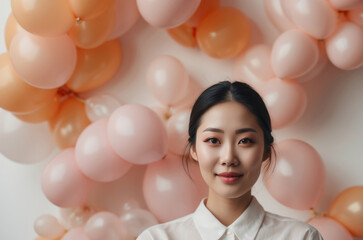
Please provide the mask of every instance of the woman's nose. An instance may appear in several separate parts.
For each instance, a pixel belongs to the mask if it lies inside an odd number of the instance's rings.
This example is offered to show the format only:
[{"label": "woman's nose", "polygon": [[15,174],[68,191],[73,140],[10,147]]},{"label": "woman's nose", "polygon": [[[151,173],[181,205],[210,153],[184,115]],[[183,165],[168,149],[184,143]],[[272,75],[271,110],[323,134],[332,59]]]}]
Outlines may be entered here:
[{"label": "woman's nose", "polygon": [[221,151],[220,162],[221,165],[226,166],[237,166],[239,163],[238,159],[236,157],[232,144],[226,144],[222,147]]}]

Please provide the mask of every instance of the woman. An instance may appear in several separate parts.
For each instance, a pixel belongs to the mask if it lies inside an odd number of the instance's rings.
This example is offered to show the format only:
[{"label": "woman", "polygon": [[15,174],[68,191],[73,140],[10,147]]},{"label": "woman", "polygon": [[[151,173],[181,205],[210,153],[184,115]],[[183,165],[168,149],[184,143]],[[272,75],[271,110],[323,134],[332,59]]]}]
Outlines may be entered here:
[{"label": "woman", "polygon": [[202,201],[194,213],[172,221],[154,226],[144,231],[137,239],[142,240],[153,239],[158,240],[171,239],[196,240],[231,239],[247,240],[290,239],[294,240],[309,239],[318,240],[322,238],[316,229],[304,222],[266,212],[251,193],[251,189],[258,179],[263,162],[270,166],[273,139],[271,132],[271,123],[269,115],[263,100],[249,85],[239,82],[232,82],[224,81],[211,86],[200,95],[193,107],[190,118],[189,127],[189,143],[190,155],[199,165],[202,176],[209,188],[208,197]]}]

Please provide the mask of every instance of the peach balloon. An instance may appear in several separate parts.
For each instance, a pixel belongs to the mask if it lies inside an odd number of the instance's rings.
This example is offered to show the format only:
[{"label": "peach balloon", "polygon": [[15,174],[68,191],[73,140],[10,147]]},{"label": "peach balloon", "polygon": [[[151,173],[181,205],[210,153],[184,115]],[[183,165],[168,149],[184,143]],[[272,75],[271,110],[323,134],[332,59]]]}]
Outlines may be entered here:
[{"label": "peach balloon", "polygon": [[282,78],[295,78],[300,76],[311,70],[316,64],[319,58],[319,50],[318,46],[317,41],[309,37],[305,34],[297,30],[290,30],[281,34],[275,41],[272,48],[271,55],[271,66],[277,77]]},{"label": "peach balloon", "polygon": [[80,169],[86,176],[95,181],[102,182],[111,182],[121,177],[130,169],[132,165],[121,158],[114,152],[107,139],[107,128],[108,120],[106,117],[91,124],[82,132],[77,141],[75,149],[76,159],[78,165]]},{"label": "peach balloon", "polygon": [[176,113],[172,115],[169,119],[167,123],[167,128],[169,143],[168,142],[169,150],[169,151],[177,155],[181,155],[182,156],[185,152],[186,146],[188,142],[188,136],[189,138],[188,132],[189,120],[191,112],[191,110],[184,110]]},{"label": "peach balloon", "polygon": [[337,67],[344,70],[350,70],[358,68],[363,65],[363,28],[353,23],[349,22],[344,22],[346,23],[341,24],[332,36],[326,40],[326,48],[328,57],[331,62]]},{"label": "peach balloon", "polygon": [[85,49],[77,48],[77,63],[74,71],[69,80],[67,81],[66,86],[70,89],[75,92],[83,92],[91,90],[99,87],[103,85],[109,81],[117,72],[121,64],[122,58],[122,52],[121,45],[118,39],[116,39],[107,42],[98,47],[91,49]]},{"label": "peach balloon", "polygon": [[308,223],[317,229],[324,239],[331,240],[353,240],[352,236],[346,228],[334,220],[328,217],[316,217],[308,221]]},{"label": "peach balloon", "polygon": [[149,89],[155,98],[157,98],[159,101],[168,106],[173,106],[182,99],[182,93],[186,90],[189,79],[188,73],[186,71],[182,63],[175,57],[166,55],[162,55],[154,59],[150,64],[147,70],[146,77],[147,84]]},{"label": "peach balloon", "polygon": [[262,96],[265,103],[269,111],[271,119],[273,129],[277,129],[282,128],[296,121],[301,117],[304,112],[306,108],[307,100],[306,92],[296,80],[282,80],[278,78],[274,78],[267,81],[263,86],[261,90]]},{"label": "peach balloon", "polygon": [[5,38],[6,47],[9,51],[10,48],[10,45],[14,37],[19,31],[23,30],[22,28],[16,20],[13,14],[11,13],[8,18],[5,29],[5,34],[4,32]]},{"label": "peach balloon", "polygon": [[50,127],[54,137],[56,143],[59,148],[62,149],[75,146],[77,139],[82,132],[90,123],[90,121],[87,117],[85,110],[85,105],[81,102],[72,97],[70,97],[62,103],[58,112],[49,122]]},{"label": "peach balloon", "polygon": [[183,93],[181,95],[182,97],[180,101],[175,104],[174,108],[177,110],[186,109],[191,109],[197,99],[204,89],[196,80],[191,77],[190,77],[188,82],[187,87]]},{"label": "peach balloon", "polygon": [[265,83],[265,81],[274,77],[275,75],[272,69],[270,61],[271,53],[271,48],[264,44],[259,44],[251,47],[237,58],[234,65],[234,74],[235,78],[243,82],[245,82],[257,89],[259,89],[262,87],[260,85]]},{"label": "peach balloon", "polygon": [[121,234],[122,236],[121,224],[120,220],[118,216],[112,213],[103,211],[104,212],[99,212],[92,216],[87,222],[84,228],[84,230],[86,234],[90,240],[120,240]]},{"label": "peach balloon", "polygon": [[334,219],[346,227],[354,237],[362,238],[363,236],[363,186],[355,186],[348,188],[341,192],[334,200],[329,209],[328,216]]},{"label": "peach balloon", "polygon": [[199,47],[207,54],[212,57],[225,59],[226,58],[232,58],[241,52],[246,46],[250,37],[250,28],[248,18],[240,11],[231,7],[223,7],[210,13],[198,24],[196,36]]},{"label": "peach balloon", "polygon": [[208,188],[201,176],[198,165],[195,163],[190,163],[189,168],[192,179],[186,174],[182,164],[181,158],[171,154],[169,154],[165,159],[148,165],[144,178],[143,189],[145,200],[148,207],[153,214],[159,221],[164,222],[169,221],[184,216],[193,212],[200,202],[202,198],[207,196]]},{"label": "peach balloon", "polygon": [[347,14],[349,19],[354,23],[360,26],[361,27],[363,27],[363,6],[356,8],[349,11],[348,12]]},{"label": "peach balloon", "polygon": [[188,47],[195,47],[197,44],[196,38],[195,36],[196,28],[191,26],[187,23],[185,23],[177,27],[168,29],[167,31],[170,36],[177,42],[182,45]]},{"label": "peach balloon", "polygon": [[286,15],[282,8],[281,4],[281,0],[264,0],[264,8],[266,13],[268,17],[272,23],[278,30],[282,32],[296,28],[295,27],[293,23],[292,23]]},{"label": "peach balloon", "polygon": [[116,19],[115,24],[112,31],[108,37],[107,40],[112,40],[110,39],[118,38],[124,34],[134,26],[138,20],[140,16],[140,14],[135,0],[115,0],[113,5],[112,7],[116,13]]},{"label": "peach balloon", "polygon": [[84,229],[80,227],[78,228],[74,228],[67,232],[61,239],[62,240],[90,240],[84,231]]},{"label": "peach balloon", "polygon": [[110,8],[114,2],[114,0],[101,0],[103,1],[95,0],[68,0],[71,8],[76,17],[78,17],[84,20],[91,19],[96,17],[100,15]]},{"label": "peach balloon", "polygon": [[136,237],[140,235],[143,231],[152,226],[158,224],[158,222],[154,216],[148,211],[144,209],[136,208],[135,208],[124,212],[120,217],[121,223],[127,230],[128,234],[134,237]]},{"label": "peach balloon", "polygon": [[85,103],[86,105],[86,112],[89,119],[93,122],[94,122],[100,119],[109,117],[113,112],[115,110],[119,107],[121,106],[121,105],[117,98],[107,94],[101,94],[99,95],[95,95],[88,98],[87,99]]},{"label": "peach balloon", "polygon": [[301,29],[307,33],[315,38],[320,39],[324,39],[334,32],[335,29],[338,22],[338,12],[330,6],[326,0],[281,0],[281,4],[283,9],[285,13],[292,22]]},{"label": "peach balloon", "polygon": [[60,211],[60,219],[62,224],[66,229],[70,229],[80,227],[84,227],[89,218],[99,211],[101,210],[97,208],[86,204],[79,207],[73,208],[61,208]]},{"label": "peach balloon", "polygon": [[67,148],[56,155],[46,166],[43,171],[41,183],[43,192],[48,199],[54,204],[60,207],[74,207],[82,205],[87,199],[92,187],[92,181],[81,172],[76,164],[74,148]]},{"label": "peach balloon", "polygon": [[46,0],[11,0],[11,5],[13,13],[15,17],[21,26],[27,31],[37,35],[46,36],[56,36],[64,34],[69,30],[74,20],[68,1],[64,0],[54,0],[50,1]]},{"label": "peach balloon", "polygon": [[170,28],[175,27],[182,24],[188,20],[195,12],[200,4],[201,0],[172,0],[174,1],[166,0],[137,0],[137,5],[142,17],[151,25],[155,27],[162,28]]},{"label": "peach balloon", "polygon": [[350,10],[356,8],[357,8],[363,5],[363,2],[360,0],[328,0],[333,7],[338,10]]},{"label": "peach balloon", "polygon": [[220,0],[201,0],[201,1],[197,9],[194,13],[191,18],[188,19],[187,24],[193,27],[196,27],[203,18],[209,13],[219,8],[220,6]]},{"label": "peach balloon", "polygon": [[300,140],[293,139],[289,139],[276,143],[277,159],[274,159],[276,165],[273,172],[267,172],[264,179],[265,186],[273,197],[282,204],[290,208],[301,210],[308,210],[317,206],[325,188],[326,176],[324,164],[318,152],[310,145]]},{"label": "peach balloon", "polygon": [[56,94],[57,89],[42,89],[36,88],[30,85],[25,82],[18,76],[13,67],[8,53],[0,54],[0,77],[1,81],[0,90],[0,107],[8,111],[15,113],[29,113],[34,111],[38,109],[44,102],[48,102],[52,100]]},{"label": "peach balloon", "polygon": [[68,32],[68,34],[73,41],[77,47],[88,49],[97,47],[105,42],[115,26],[116,16],[115,9],[109,8],[106,12],[99,16],[93,19],[85,20],[80,19],[79,21],[74,22],[72,26]]},{"label": "peach balloon", "polygon": [[43,237],[50,238],[57,238],[63,235],[63,234],[65,230],[64,228],[58,221],[54,216],[47,214],[46,215],[42,215],[37,218],[34,223],[34,228],[38,235]]},{"label": "peach balloon", "polygon": [[15,70],[20,77],[29,84],[37,88],[50,89],[62,86],[70,77],[75,68],[77,55],[75,46],[71,40],[67,35],[63,35],[55,37],[41,37],[21,30],[14,38],[10,47],[10,57]]}]

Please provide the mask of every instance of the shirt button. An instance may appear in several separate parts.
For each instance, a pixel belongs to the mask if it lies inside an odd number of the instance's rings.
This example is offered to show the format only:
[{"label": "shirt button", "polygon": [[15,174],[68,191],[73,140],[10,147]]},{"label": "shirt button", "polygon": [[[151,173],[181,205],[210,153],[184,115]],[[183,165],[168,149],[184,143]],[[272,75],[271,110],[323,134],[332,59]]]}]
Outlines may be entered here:
[{"label": "shirt button", "polygon": [[232,230],[230,229],[228,229],[227,232],[228,236],[229,235],[233,234]]}]

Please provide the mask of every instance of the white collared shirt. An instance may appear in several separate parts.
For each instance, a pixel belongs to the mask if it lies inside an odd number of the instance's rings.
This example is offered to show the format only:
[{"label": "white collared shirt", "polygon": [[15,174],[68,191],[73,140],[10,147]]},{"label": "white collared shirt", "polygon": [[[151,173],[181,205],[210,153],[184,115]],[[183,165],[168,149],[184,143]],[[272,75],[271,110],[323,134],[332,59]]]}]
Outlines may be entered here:
[{"label": "white collared shirt", "polygon": [[204,203],[204,198],[194,213],[178,219],[165,223],[153,226],[143,232],[136,240],[227,240],[275,240],[279,239],[298,240],[323,240],[318,231],[307,223],[290,218],[284,217],[264,211],[263,207],[258,203],[257,199],[254,197],[246,210],[231,225],[227,227],[220,223],[210,211],[206,207]]}]

